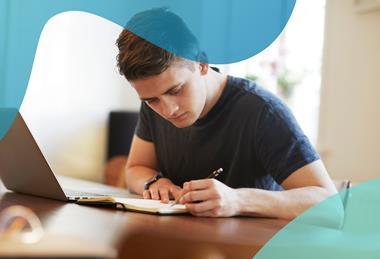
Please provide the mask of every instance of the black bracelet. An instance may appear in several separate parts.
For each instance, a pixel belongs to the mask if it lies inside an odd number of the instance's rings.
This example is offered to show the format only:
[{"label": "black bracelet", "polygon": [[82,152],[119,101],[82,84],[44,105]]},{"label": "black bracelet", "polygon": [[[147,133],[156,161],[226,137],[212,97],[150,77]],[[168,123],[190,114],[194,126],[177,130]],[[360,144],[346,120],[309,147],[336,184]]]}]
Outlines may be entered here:
[{"label": "black bracelet", "polygon": [[161,178],[162,178],[162,175],[161,174],[157,174],[144,183],[144,190],[149,190],[150,185],[154,183]]}]

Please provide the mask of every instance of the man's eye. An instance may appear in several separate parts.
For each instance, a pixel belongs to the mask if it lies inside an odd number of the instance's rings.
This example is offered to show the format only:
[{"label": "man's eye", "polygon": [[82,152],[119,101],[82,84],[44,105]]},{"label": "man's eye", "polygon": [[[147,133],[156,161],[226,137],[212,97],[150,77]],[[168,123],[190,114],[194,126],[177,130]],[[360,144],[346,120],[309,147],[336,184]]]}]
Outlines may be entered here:
[{"label": "man's eye", "polygon": [[148,104],[153,104],[158,103],[159,100],[155,98],[153,99],[151,99],[144,101]]},{"label": "man's eye", "polygon": [[170,95],[177,95],[181,92],[182,88],[183,87],[178,87],[169,92]]}]

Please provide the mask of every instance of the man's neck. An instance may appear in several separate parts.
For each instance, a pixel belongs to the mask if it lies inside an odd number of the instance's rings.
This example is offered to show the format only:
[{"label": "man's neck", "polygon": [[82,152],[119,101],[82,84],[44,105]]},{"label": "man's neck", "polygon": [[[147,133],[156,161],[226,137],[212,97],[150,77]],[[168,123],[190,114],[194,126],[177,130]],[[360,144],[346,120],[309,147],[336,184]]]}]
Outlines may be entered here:
[{"label": "man's neck", "polygon": [[227,83],[227,76],[210,69],[205,79],[206,91],[206,102],[203,110],[200,117],[202,118],[207,115],[209,111],[213,108],[220,98]]}]

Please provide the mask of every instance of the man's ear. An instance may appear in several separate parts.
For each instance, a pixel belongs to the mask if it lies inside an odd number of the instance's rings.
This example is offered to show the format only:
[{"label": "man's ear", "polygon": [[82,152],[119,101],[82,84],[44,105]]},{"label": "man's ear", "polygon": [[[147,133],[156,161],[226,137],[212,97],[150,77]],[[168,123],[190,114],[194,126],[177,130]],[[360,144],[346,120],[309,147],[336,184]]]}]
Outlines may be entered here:
[{"label": "man's ear", "polygon": [[207,74],[209,69],[209,65],[206,63],[199,63],[199,68],[201,75],[205,75]]}]

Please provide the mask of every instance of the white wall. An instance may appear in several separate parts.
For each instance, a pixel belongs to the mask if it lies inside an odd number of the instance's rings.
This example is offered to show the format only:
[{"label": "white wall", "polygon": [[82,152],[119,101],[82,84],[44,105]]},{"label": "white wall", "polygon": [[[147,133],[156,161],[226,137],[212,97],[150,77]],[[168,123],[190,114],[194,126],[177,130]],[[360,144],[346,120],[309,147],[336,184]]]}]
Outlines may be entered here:
[{"label": "white wall", "polygon": [[379,102],[380,96],[380,11],[362,14],[357,13],[354,5],[355,1],[339,0],[326,0],[326,6],[325,43],[323,67],[320,122],[319,148],[329,171],[333,178],[349,178],[358,182],[380,177],[379,151],[380,147],[380,106]]},{"label": "white wall", "polygon": [[30,128],[45,156],[56,173],[98,181],[102,180],[106,154],[106,146],[107,122],[109,111],[114,110],[138,110],[140,103],[134,91],[124,78],[119,75],[116,66],[117,49],[115,42],[122,28],[117,25],[97,16],[80,12],[68,12],[53,17],[46,25],[41,35],[28,88],[21,110]]}]

